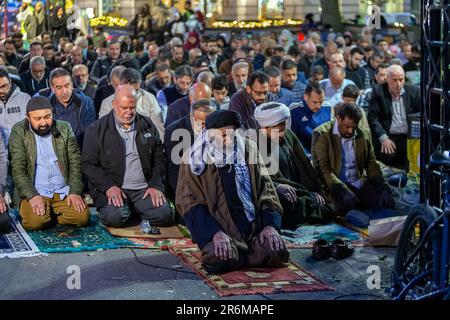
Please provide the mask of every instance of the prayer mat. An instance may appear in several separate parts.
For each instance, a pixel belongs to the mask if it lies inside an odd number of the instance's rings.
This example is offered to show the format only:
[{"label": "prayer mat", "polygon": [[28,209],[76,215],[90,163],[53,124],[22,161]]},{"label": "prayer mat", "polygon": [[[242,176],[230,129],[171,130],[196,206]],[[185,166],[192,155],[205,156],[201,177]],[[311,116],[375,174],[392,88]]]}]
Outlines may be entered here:
[{"label": "prayer mat", "polygon": [[330,242],[338,238],[351,242],[353,246],[368,246],[368,241],[366,236],[359,232],[345,227],[338,224],[330,224],[326,225],[321,225],[317,226],[313,225],[306,225],[298,227],[296,230],[282,230],[281,234],[283,239],[285,240],[288,248],[312,248],[315,241],[319,239],[324,239]]},{"label": "prayer mat", "polygon": [[129,247],[145,249],[166,250],[170,247],[187,248],[197,247],[190,238],[190,234],[188,230],[185,226],[179,225],[171,227],[157,227],[161,230],[161,234],[157,235],[144,234],[140,230],[139,222],[135,221],[130,223],[123,228],[113,228],[107,227],[108,231],[115,236],[127,238],[131,243]]},{"label": "prayer mat", "polygon": [[14,258],[29,257],[45,255],[39,251],[38,247],[36,246],[23,228],[15,214],[12,211],[10,215],[12,222],[12,226],[13,230],[9,233],[0,235],[0,258]]},{"label": "prayer mat", "polygon": [[197,248],[197,244],[193,243],[191,239],[184,238],[178,239],[160,239],[138,238],[127,238],[134,244],[129,247],[145,249],[165,250],[169,250],[170,247],[181,248]]},{"label": "prayer mat", "polygon": [[94,251],[101,249],[114,249],[124,247],[133,243],[125,238],[118,238],[111,235],[102,225],[97,215],[91,215],[88,226],[84,227],[57,226],[55,227],[39,231],[31,231],[27,233],[41,251],[46,253],[67,252]]},{"label": "prayer mat", "polygon": [[183,238],[184,236],[180,230],[177,226],[167,227],[158,227],[162,234],[146,234],[141,232],[140,224],[130,226],[121,228],[106,227],[107,229],[112,235],[117,237],[134,238],[162,239],[172,239]]},{"label": "prayer mat", "polygon": [[305,292],[316,291],[335,290],[331,286],[327,285],[311,273],[306,271],[297,265],[291,262],[287,268],[248,268],[219,275],[211,275],[207,273],[202,266],[200,258],[201,254],[198,249],[184,249],[170,248],[170,252],[177,256],[200,276],[220,297],[236,295],[248,295],[269,294],[285,292]]}]

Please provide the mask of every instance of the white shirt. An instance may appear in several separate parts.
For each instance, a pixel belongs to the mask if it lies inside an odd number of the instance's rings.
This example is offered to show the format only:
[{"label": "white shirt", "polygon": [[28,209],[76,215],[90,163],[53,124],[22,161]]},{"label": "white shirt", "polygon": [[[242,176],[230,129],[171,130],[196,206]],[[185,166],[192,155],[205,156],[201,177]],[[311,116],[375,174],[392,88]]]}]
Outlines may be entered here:
[{"label": "white shirt", "polygon": [[403,100],[404,89],[403,88],[398,99],[394,99],[392,96],[392,119],[391,126],[389,132],[391,134],[408,134],[408,124],[406,112]]},{"label": "white shirt", "polygon": [[348,139],[341,137],[339,131],[338,126],[338,122],[336,121],[333,128],[333,134],[339,136],[341,141],[342,151],[342,157],[341,172],[340,174],[345,182],[349,183],[356,188],[360,189],[362,185],[358,172],[355,153],[354,146],[354,141],[356,136],[356,132],[352,138]]}]

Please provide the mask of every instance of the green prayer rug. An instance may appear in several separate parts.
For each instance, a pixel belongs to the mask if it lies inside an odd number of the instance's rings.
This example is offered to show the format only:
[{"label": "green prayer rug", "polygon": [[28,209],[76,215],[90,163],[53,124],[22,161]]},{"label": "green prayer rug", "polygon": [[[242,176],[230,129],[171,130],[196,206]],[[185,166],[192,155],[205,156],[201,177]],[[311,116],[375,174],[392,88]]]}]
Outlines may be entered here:
[{"label": "green prayer rug", "polygon": [[86,227],[82,227],[58,226],[39,231],[28,231],[29,236],[37,246],[41,252],[50,253],[74,252],[89,251],[95,251],[101,249],[116,249],[116,248],[133,246],[133,243],[129,240],[125,238],[118,238],[113,236],[105,229],[96,215],[91,215],[89,223]]}]

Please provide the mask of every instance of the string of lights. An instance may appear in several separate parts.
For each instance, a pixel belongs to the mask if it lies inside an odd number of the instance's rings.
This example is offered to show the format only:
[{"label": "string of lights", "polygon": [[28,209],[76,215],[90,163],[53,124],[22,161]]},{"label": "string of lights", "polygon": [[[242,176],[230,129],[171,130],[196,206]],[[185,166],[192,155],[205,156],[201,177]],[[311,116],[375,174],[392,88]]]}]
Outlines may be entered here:
[{"label": "string of lights", "polygon": [[99,16],[101,17],[97,17],[90,19],[90,23],[91,27],[101,26],[116,27],[126,27],[128,24],[128,19],[121,17],[103,16]]},{"label": "string of lights", "polygon": [[250,21],[215,21],[211,23],[211,28],[219,28],[223,29],[232,28],[241,28],[246,29],[261,28],[274,27],[297,26],[303,24],[303,20],[289,19],[281,19],[279,20],[272,20]]}]

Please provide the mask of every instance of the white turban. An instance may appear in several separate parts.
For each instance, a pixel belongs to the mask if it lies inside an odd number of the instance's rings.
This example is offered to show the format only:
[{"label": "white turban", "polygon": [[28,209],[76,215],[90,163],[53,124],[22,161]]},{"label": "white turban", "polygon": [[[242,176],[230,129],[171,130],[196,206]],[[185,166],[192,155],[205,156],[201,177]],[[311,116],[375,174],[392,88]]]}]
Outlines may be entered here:
[{"label": "white turban", "polygon": [[269,102],[261,104],[257,107],[254,112],[254,116],[260,126],[264,128],[269,127],[275,126],[283,122],[288,120],[290,117],[290,109],[284,104],[276,102]]}]

